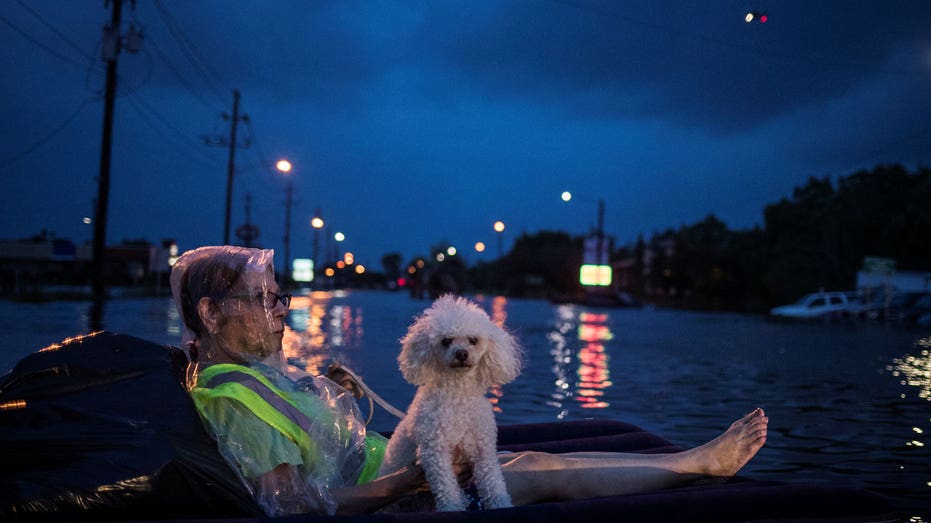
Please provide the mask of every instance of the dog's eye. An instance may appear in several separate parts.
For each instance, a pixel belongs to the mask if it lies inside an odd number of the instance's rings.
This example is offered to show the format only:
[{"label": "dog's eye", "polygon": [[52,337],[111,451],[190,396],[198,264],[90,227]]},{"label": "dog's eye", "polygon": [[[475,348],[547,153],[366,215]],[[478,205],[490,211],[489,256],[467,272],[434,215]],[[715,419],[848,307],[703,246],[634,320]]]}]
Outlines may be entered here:
[{"label": "dog's eye", "polygon": [[477,345],[478,341],[477,337],[469,337],[468,340],[471,345]]},{"label": "dog's eye", "polygon": [[444,338],[441,340],[441,344],[445,347],[449,347],[452,344],[453,340],[452,338],[446,337],[448,338]]}]

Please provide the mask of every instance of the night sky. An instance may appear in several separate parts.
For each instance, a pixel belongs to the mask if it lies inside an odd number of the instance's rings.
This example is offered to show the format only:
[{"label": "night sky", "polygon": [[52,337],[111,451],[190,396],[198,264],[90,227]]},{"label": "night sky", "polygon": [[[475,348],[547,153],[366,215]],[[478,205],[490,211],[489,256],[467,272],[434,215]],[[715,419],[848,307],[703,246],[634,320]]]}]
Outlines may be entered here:
[{"label": "night sky", "polygon": [[[468,263],[497,257],[496,219],[505,221],[504,249],[520,234],[554,229],[582,235],[595,226],[598,198],[605,199],[605,230],[620,244],[716,215],[734,230],[762,225],[764,206],[787,196],[811,176],[837,178],[881,164],[899,163],[910,169],[931,165],[931,2],[691,1],[622,2],[597,0],[341,1],[140,0],[123,4],[122,34],[133,24],[145,34],[138,54],[120,52],[107,241],[176,239],[182,250],[223,241],[228,149],[204,143],[229,138],[233,88],[241,92],[239,139],[251,142],[236,151],[232,228],[246,222],[246,197],[251,194],[251,221],[262,231],[258,242],[283,254],[286,183],[273,164],[281,157],[293,162],[292,257],[312,255],[311,217],[319,208],[328,235],[341,230],[357,261],[379,270],[382,255],[397,251],[407,260],[442,242],[453,244]],[[103,0],[4,0],[0,5],[0,38],[3,140],[0,144],[0,239],[27,238],[45,229],[79,244],[92,239],[92,227],[81,220],[92,215],[99,173],[105,65],[101,60],[102,27],[111,15]],[[750,10],[767,14],[766,24],[743,21]],[[558,197],[565,189],[578,196],[567,204]],[[476,240],[489,244],[486,253],[473,251]]]}]

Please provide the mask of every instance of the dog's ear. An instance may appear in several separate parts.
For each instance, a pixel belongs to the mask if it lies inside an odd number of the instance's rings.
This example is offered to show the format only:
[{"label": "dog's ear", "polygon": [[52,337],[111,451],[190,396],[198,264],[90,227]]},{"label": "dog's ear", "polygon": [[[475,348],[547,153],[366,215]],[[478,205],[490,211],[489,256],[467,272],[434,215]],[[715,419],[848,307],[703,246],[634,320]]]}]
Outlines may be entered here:
[{"label": "dog's ear", "polygon": [[420,316],[408,330],[407,334],[400,340],[401,346],[401,351],[398,357],[399,368],[405,380],[415,386],[421,386],[426,385],[431,371],[427,368],[429,360],[432,356],[429,321],[426,317]]},{"label": "dog's ear", "polygon": [[522,351],[515,338],[501,327],[493,324],[489,329],[488,348],[479,365],[479,378],[485,387],[508,383],[513,380],[519,375],[522,364]]}]

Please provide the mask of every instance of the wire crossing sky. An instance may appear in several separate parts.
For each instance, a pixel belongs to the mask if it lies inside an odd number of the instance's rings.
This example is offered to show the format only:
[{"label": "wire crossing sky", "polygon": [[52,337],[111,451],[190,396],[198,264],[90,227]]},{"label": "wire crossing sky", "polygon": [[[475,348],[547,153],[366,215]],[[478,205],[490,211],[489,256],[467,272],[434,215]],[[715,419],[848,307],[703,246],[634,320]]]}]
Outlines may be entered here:
[{"label": "wire crossing sky", "polygon": [[[314,233],[309,222],[318,209],[325,222],[321,249],[338,230],[359,262],[378,269],[383,254],[426,255],[434,244],[451,243],[469,263],[497,258],[497,248],[475,253],[475,242],[508,248],[519,234],[558,229],[579,236],[595,228],[598,198],[605,201],[604,230],[620,244],[716,215],[734,229],[761,225],[764,206],[787,196],[810,177],[837,177],[895,162],[911,169],[931,165],[931,5],[923,0],[895,4],[797,1],[619,2],[596,0],[521,0],[458,2],[140,1],[124,3],[121,32],[140,31],[139,53],[120,51],[107,241],[177,239],[182,250],[223,241],[228,148],[233,90],[241,92],[232,207],[233,230],[249,217],[260,232],[258,243],[283,254],[286,180],[273,166],[282,157],[293,164],[292,256],[310,257]],[[110,15],[102,0],[13,0],[0,4],[4,138],[0,144],[0,239],[28,238],[44,229],[80,243],[90,240],[99,166],[103,103],[102,29]],[[768,20],[744,21],[749,9]],[[559,199],[565,189],[576,195],[569,203]],[[498,219],[507,225],[501,234],[491,228]]]}]

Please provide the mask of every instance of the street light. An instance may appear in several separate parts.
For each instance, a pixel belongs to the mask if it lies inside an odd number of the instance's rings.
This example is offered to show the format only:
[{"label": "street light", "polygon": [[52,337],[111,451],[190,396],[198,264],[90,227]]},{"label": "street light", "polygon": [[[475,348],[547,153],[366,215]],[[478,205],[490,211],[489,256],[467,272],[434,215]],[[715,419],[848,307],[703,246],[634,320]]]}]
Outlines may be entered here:
[{"label": "street light", "polygon": [[283,286],[290,286],[290,224],[293,188],[293,177],[289,176],[292,169],[292,165],[287,159],[280,159],[276,164],[277,170],[284,175],[287,180],[286,195],[285,218],[284,249],[284,269],[282,281]]},{"label": "street light", "polygon": [[498,233],[498,256],[500,259],[503,255],[503,251],[502,242],[503,232],[505,229],[505,225],[503,221],[497,220],[499,221],[494,222],[493,227],[494,231]]}]

